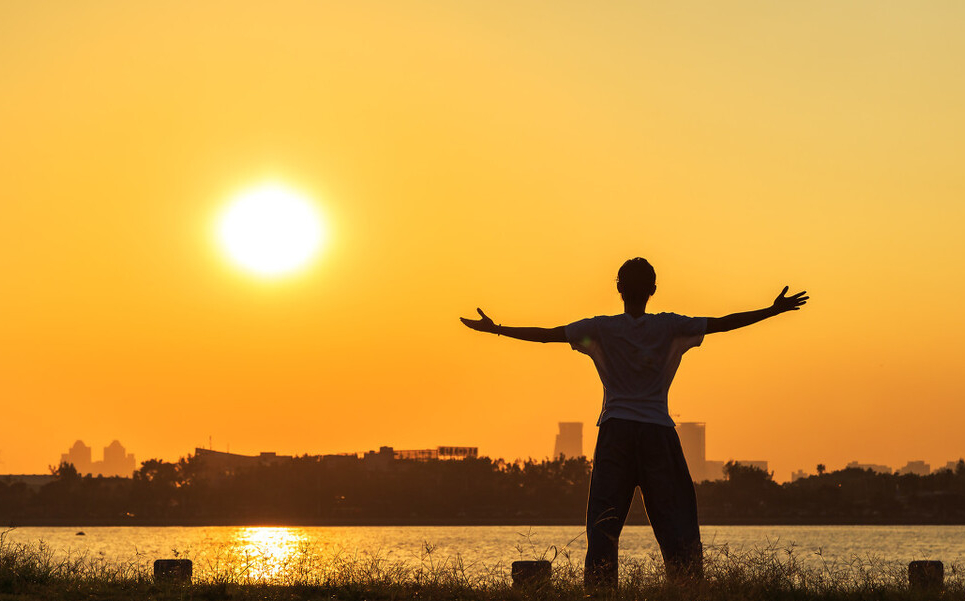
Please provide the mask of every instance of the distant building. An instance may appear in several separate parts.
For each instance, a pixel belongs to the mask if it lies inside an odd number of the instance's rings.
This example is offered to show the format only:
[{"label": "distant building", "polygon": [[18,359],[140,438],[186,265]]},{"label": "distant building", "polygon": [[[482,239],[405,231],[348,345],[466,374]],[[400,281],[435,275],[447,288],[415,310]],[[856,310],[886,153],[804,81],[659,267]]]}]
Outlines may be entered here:
[{"label": "distant building", "polygon": [[896,473],[899,475],[913,474],[923,476],[930,474],[930,465],[923,461],[917,460],[915,461],[910,461],[904,466],[898,469]]},{"label": "distant building", "polygon": [[420,449],[416,450],[393,450],[393,459],[406,460],[426,461],[439,459],[438,449]]},{"label": "distant building", "polygon": [[724,477],[724,469],[725,461],[705,461],[704,463],[703,480],[713,481],[722,480]]},{"label": "distant building", "polygon": [[853,468],[853,469],[870,470],[875,473],[884,474],[891,474],[893,470],[889,467],[884,465],[874,464],[864,464],[853,461],[846,465],[846,469]]},{"label": "distant building", "polygon": [[[361,457],[356,453],[346,453],[315,456],[313,458],[328,469],[360,463],[369,471],[380,471],[389,469],[395,460],[414,460],[418,461],[447,460],[474,458],[478,456],[478,447],[442,446],[431,449],[397,450],[390,446],[383,446],[377,451],[367,451]],[[264,452],[254,456],[236,454],[200,448],[195,448],[195,457],[206,476],[222,476],[229,475],[241,469],[277,465],[292,461],[294,456],[286,455],[278,455],[274,452]]]},{"label": "distant building", "polygon": [[383,446],[377,451],[369,451],[364,453],[362,460],[365,467],[371,471],[382,471],[390,469],[395,459],[396,455],[394,449],[389,446]]},{"label": "distant building", "polygon": [[[441,446],[431,449],[396,450],[391,447],[381,447],[379,453],[388,452],[392,453],[393,459],[400,460],[413,460],[420,461],[443,460],[458,460],[478,457],[478,447],[449,446]],[[375,453],[370,451],[366,456]]]},{"label": "distant building", "polygon": [[768,462],[765,460],[734,460],[733,463],[755,468],[768,473]]},{"label": "distant building", "polygon": [[798,470],[791,473],[791,482],[794,482],[800,479],[804,479],[810,477],[810,474],[802,470]]},{"label": "distant building", "polygon": [[291,461],[293,456],[278,455],[274,452],[263,452],[256,456],[250,456],[230,453],[201,448],[195,448],[195,457],[202,473],[208,476],[222,476],[232,474],[238,470],[262,466],[275,465]]},{"label": "distant building", "polygon": [[446,446],[437,447],[438,455],[439,460],[458,460],[478,457],[478,447]]},{"label": "distant building", "polygon": [[682,422],[676,425],[677,432],[681,445],[692,479],[696,482],[707,480],[719,479],[722,475],[708,473],[708,463],[706,459],[705,422]]},{"label": "distant building", "polygon": [[965,469],[965,461],[958,459],[960,460],[950,461],[943,467],[938,469],[947,469],[955,473],[961,463]]},{"label": "distant building", "polygon": [[67,463],[72,464],[79,474],[84,475],[91,473],[92,463],[92,455],[91,448],[84,444],[82,440],[77,440],[67,453],[61,455],[61,463]]},{"label": "distant building", "polygon": [[[681,422],[677,424],[676,429],[681,445],[692,478],[695,482],[723,480],[725,461],[707,460],[706,455],[706,426],[704,422]],[[768,462],[759,460],[738,460],[734,462],[746,466],[751,466],[768,472]]]},{"label": "distant building", "polygon": [[104,458],[99,470],[102,475],[109,476],[113,476],[132,477],[136,469],[136,463],[134,455],[130,453],[126,453],[126,449],[115,439],[110,445],[104,448],[103,455]]},{"label": "distant building", "polygon": [[361,461],[361,458],[355,453],[343,453],[341,454],[333,454],[320,456],[318,459],[321,465],[329,469],[338,468],[343,468],[347,466],[353,465]]},{"label": "distant building", "polygon": [[559,432],[556,436],[553,455],[554,460],[562,457],[571,458],[584,457],[583,444],[583,422],[559,422]]},{"label": "distant building", "polygon": [[116,440],[104,448],[102,461],[92,461],[92,455],[91,448],[84,444],[82,440],[77,440],[67,453],[61,455],[61,463],[71,463],[80,475],[86,475],[112,477],[116,476],[123,477],[132,477],[136,467],[136,461],[133,454],[127,453],[122,444]]}]

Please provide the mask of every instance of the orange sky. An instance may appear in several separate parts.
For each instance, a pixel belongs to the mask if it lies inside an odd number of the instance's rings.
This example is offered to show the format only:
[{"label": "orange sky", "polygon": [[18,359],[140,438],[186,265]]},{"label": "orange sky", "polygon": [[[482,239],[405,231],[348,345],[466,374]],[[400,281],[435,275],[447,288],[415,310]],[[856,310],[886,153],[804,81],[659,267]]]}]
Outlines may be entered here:
[{"label": "orange sky", "polygon": [[[623,259],[644,255],[656,266],[659,286],[650,310],[714,316],[767,305],[784,284],[811,292],[807,309],[734,333],[714,335],[685,357],[671,394],[671,410],[682,419],[707,422],[709,458],[767,459],[779,480],[821,462],[833,470],[852,460],[899,465],[918,458],[937,466],[965,455],[961,299],[965,178],[959,164],[965,151],[964,4],[933,2],[703,2],[662,3],[411,2],[3,3],[0,7],[0,279],[0,473],[43,472],[79,437],[99,451],[116,437],[139,459],[174,459],[208,443],[237,452],[315,453],[465,444],[507,459],[550,454],[558,421],[584,421],[591,450],[602,391],[590,360],[565,346],[529,344],[472,333],[457,322],[480,305],[501,324],[553,326],[622,309],[612,282]],[[233,195],[267,181],[281,182],[315,198],[330,223],[325,255],[296,277],[266,283],[229,265],[214,243],[214,218]]]}]

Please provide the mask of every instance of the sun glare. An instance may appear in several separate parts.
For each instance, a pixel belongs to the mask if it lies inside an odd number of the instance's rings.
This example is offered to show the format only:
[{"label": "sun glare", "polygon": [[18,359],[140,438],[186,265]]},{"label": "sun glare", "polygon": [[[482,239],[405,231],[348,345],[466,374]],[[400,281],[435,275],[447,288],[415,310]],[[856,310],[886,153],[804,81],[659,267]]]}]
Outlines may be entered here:
[{"label": "sun glare", "polygon": [[218,236],[221,247],[233,262],[245,270],[262,277],[275,277],[289,274],[307,265],[318,252],[324,242],[325,232],[321,217],[313,203],[299,194],[278,185],[266,185],[245,192],[233,199],[218,221]]}]

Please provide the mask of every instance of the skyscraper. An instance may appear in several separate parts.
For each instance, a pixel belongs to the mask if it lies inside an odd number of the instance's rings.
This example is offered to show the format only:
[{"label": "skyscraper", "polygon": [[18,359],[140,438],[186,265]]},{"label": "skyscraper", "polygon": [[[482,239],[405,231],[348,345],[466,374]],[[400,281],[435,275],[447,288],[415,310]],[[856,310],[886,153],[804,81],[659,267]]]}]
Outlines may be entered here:
[{"label": "skyscraper", "polygon": [[120,442],[115,440],[108,446],[104,448],[104,458],[100,461],[92,461],[92,450],[79,439],[69,450],[66,454],[61,454],[61,462],[72,464],[80,475],[131,477],[136,469],[136,461],[133,454],[129,454]]},{"label": "skyscraper", "polygon": [[92,452],[91,447],[86,446],[81,440],[77,440],[67,453],[61,455],[61,463],[68,463],[73,465],[80,474],[85,474],[90,473],[92,466]]},{"label": "skyscraper", "polygon": [[677,424],[676,428],[687,463],[693,480],[698,482],[711,478],[706,472],[706,462],[705,422],[683,422]]},{"label": "skyscraper", "polygon": [[114,440],[110,445],[104,448],[104,458],[100,468],[101,474],[108,476],[112,476],[131,477],[136,469],[136,463],[134,455],[126,452],[126,450],[118,440]]},{"label": "skyscraper", "polygon": [[556,436],[553,459],[558,459],[562,457],[571,458],[584,457],[582,436],[583,426],[582,422],[559,422],[559,432]]}]

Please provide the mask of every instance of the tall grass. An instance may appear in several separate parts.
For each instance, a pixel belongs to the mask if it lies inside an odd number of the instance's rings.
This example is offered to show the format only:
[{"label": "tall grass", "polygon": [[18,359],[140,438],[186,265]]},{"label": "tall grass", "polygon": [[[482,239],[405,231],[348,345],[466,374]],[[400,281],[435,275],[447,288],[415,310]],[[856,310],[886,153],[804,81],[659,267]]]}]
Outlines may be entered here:
[{"label": "tall grass", "polygon": [[[294,600],[323,599],[385,601],[462,600],[497,601],[517,599],[580,601],[587,599],[669,601],[696,599],[716,601],[826,600],[830,601],[877,600],[965,599],[965,575],[961,566],[946,566],[945,591],[917,591],[908,589],[906,566],[866,557],[843,562],[826,561],[819,555],[802,554],[792,546],[773,545],[749,551],[731,549],[726,545],[706,547],[705,578],[698,582],[667,582],[659,556],[623,563],[620,586],[616,591],[585,591],[582,585],[582,557],[573,557],[566,548],[535,553],[553,561],[552,580],[546,585],[525,591],[511,588],[507,566],[466,565],[460,557],[439,557],[432,545],[426,542],[420,558],[411,562],[389,561],[376,554],[351,553],[321,554],[307,544],[281,557],[270,553],[241,555],[218,551],[194,558],[195,582],[186,586],[154,584],[150,559],[139,554],[120,562],[103,557],[60,553],[45,544],[10,543],[0,532],[0,600],[67,599],[139,600],[236,599]],[[524,551],[532,557],[536,547]]]}]

